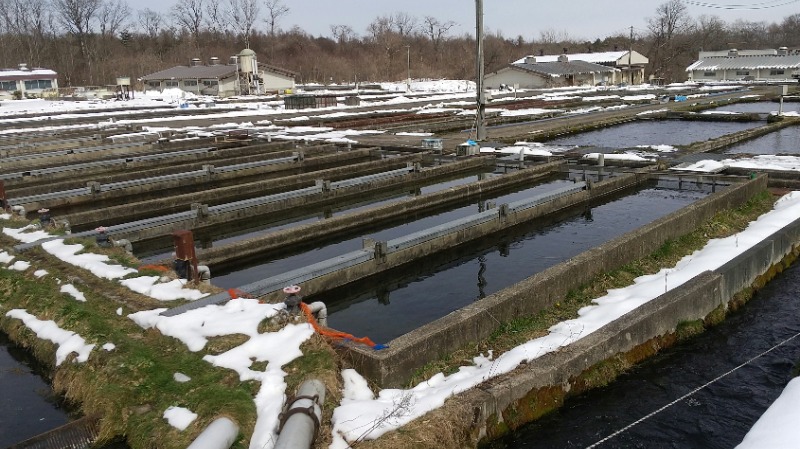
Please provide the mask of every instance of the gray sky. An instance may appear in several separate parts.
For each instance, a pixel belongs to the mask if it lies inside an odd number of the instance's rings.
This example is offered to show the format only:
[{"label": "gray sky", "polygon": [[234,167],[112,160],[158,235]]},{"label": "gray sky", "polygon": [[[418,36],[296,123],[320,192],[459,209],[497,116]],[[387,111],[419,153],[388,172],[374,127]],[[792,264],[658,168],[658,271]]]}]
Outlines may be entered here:
[{"label": "gray sky", "polygon": [[[621,33],[628,35],[631,25],[639,35],[646,33],[647,19],[654,16],[656,8],[667,0],[567,0],[484,0],[485,28],[490,32],[501,31],[504,37],[512,38],[521,35],[528,41],[539,38],[542,31],[552,31],[582,40],[591,40]],[[376,17],[404,12],[420,21],[426,16],[432,16],[442,22],[453,21],[458,24],[450,30],[450,35],[473,34],[475,25],[475,2],[471,0],[410,0],[394,1],[372,0],[281,0],[291,11],[278,22],[280,29],[289,29],[295,25],[315,36],[331,36],[330,25],[350,25],[359,36],[365,35],[367,27]],[[699,3],[771,5],[789,3],[782,6],[759,10],[730,10],[704,7],[687,4],[689,14],[696,19],[702,15],[715,15],[729,23],[739,19],[753,21],[780,22],[785,16],[800,13],[800,0],[705,0]],[[135,9],[148,8],[166,13],[176,0],[140,0],[130,6]],[[262,21],[258,27],[264,31],[266,27]]]}]

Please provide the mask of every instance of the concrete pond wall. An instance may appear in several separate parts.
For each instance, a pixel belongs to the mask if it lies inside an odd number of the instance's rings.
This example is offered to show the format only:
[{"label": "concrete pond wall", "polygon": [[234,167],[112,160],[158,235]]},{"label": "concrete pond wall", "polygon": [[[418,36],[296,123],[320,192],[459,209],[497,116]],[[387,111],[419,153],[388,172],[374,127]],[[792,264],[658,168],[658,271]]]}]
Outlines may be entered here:
[{"label": "concrete pond wall", "polygon": [[[442,443],[435,447],[475,447],[494,439],[561,406],[567,397],[603,383],[602,376],[614,377],[612,365],[617,360],[630,364],[637,363],[677,341],[677,329],[681,324],[716,319],[733,303],[739,301],[737,295],[751,287],[760,287],[800,256],[800,220],[796,220],[714,271],[705,272],[679,287],[663,294],[597,331],[565,347],[537,358],[507,374],[491,380],[447,400],[444,407],[434,410],[402,432],[393,432],[373,441],[364,442],[365,448],[403,447],[407,443],[410,448],[420,435],[437,435]],[[765,186],[764,176],[715,195],[692,207],[693,211],[679,211],[652,224],[649,230],[638,230],[606,245],[626,243],[632,253],[640,251],[630,238],[637,236],[644,240],[667,234],[669,229],[705,219],[691,214],[707,214],[727,203],[734,206]],[[509,298],[522,292],[515,286],[513,291],[498,292]],[[529,290],[535,285],[533,278],[524,283]],[[571,271],[577,276],[576,264]],[[547,284],[546,280],[539,278],[540,283]],[[610,269],[607,261],[601,263]],[[553,267],[560,272],[563,267]]]},{"label": "concrete pond wall", "polygon": [[520,282],[389,342],[388,348],[378,351],[357,346],[341,348],[344,358],[366,377],[382,387],[398,387],[404,385],[416,370],[432,361],[438,360],[471,343],[482,341],[489,337],[501,324],[522,316],[533,315],[561,300],[572,290],[579,288],[598,275],[612,270],[649,254],[669,240],[692,232],[698,224],[708,220],[719,211],[743,204],[756,193],[766,188],[767,177],[761,176],[718,192],[651,223],[536,274]]}]

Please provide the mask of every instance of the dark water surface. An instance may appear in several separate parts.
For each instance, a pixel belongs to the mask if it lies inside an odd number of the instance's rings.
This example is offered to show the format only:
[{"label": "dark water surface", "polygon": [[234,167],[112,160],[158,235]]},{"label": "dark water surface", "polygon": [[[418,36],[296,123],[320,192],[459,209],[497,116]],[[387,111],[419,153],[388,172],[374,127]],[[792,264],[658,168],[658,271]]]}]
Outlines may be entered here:
[{"label": "dark water surface", "polygon": [[574,209],[563,214],[558,221],[549,223],[532,223],[502,235],[492,237],[416,262],[411,265],[345,287],[309,297],[308,301],[321,300],[328,305],[330,327],[360,336],[369,336],[373,341],[384,343],[561,262],[705,197],[708,192],[687,183],[683,191],[655,187],[629,191],[624,195],[595,204],[589,209]]},{"label": "dark water surface", "polygon": [[[563,408],[490,445],[491,449],[548,449],[585,448],[626,426],[642,418],[800,332],[800,264],[796,263],[755,295],[746,306],[728,317],[723,323],[639,365],[608,386],[567,401]],[[795,365],[800,358],[800,337],[782,346],[602,444],[598,448],[730,449],[738,445],[752,426],[777,397],[796,372]]]},{"label": "dark water surface", "polygon": [[764,125],[764,122],[714,122],[711,126],[708,122],[698,121],[664,120],[656,121],[637,121],[597,130],[547,141],[548,144],[565,145],[592,146],[610,148],[629,148],[644,145],[685,145],[710,139]]},{"label": "dark water surface", "polygon": [[53,394],[51,386],[42,377],[32,356],[24,350],[11,344],[5,334],[0,333],[0,448],[4,448],[64,424],[71,420],[69,414],[63,407],[59,399]]}]

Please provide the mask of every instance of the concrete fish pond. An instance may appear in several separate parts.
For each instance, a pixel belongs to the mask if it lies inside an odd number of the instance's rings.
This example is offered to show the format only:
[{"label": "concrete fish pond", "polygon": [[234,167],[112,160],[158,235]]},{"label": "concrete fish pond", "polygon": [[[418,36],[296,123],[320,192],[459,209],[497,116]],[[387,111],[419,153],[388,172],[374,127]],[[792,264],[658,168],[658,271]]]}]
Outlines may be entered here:
[{"label": "concrete fish pond", "polygon": [[[798,195],[775,189],[770,176],[754,173],[671,171],[666,163],[604,166],[596,161],[537,151],[455,156],[445,132],[442,147],[433,150],[406,144],[412,136],[398,136],[395,144],[380,146],[394,137],[364,132],[363,143],[346,142],[311,129],[296,130],[300,138],[276,141],[275,126],[262,123],[247,132],[172,130],[167,141],[105,141],[115,133],[91,138],[76,129],[62,135],[31,134],[31,147],[4,136],[11,160],[0,193],[7,209],[0,222],[0,328],[13,344],[38,358],[53,389],[83,415],[71,425],[88,429],[95,444],[122,442],[134,449],[186,447],[214,440],[221,447],[279,447],[289,437],[316,438],[315,447],[473,447],[499,437],[557,407],[570,396],[608,382],[634,364],[679,341],[685,326],[709,327],[794,260],[798,241]],[[681,148],[684,157],[698,143],[709,149],[744,122],[726,122]],[[655,122],[633,118],[651,105],[641,103],[629,112],[603,111],[596,117],[637,124]],[[552,120],[503,123],[503,135],[550,125]],[[751,136],[791,128],[789,119],[781,125],[757,123]],[[195,260],[206,267],[200,281],[181,278],[192,275]],[[693,108],[688,102],[666,104],[667,108]],[[162,242],[173,237],[175,256]],[[135,124],[116,133],[137,134]]]}]

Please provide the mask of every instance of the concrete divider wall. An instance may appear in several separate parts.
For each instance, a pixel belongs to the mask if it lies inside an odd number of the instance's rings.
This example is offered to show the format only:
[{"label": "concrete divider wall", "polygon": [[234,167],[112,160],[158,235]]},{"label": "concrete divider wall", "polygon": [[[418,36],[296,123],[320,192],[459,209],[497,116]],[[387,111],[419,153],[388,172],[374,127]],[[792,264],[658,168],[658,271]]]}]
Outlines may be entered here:
[{"label": "concrete divider wall", "polygon": [[[324,235],[333,235],[367,224],[391,219],[456,202],[503,187],[513,186],[522,182],[530,182],[538,176],[547,176],[558,164],[538,168],[529,172],[493,178],[438,192],[431,193],[354,213],[333,217],[322,221],[267,234],[263,236],[233,243],[224,247],[212,248],[199,252],[198,257],[212,267],[234,259],[240,260],[267,251],[275,251],[309,241]],[[450,173],[472,170],[492,163],[492,159],[482,158],[472,158],[457,163],[434,167],[422,171],[431,173],[427,176],[444,176],[443,172]]]},{"label": "concrete divider wall", "polygon": [[[313,186],[315,180],[321,177],[335,178],[345,176],[351,176],[355,173],[371,173],[391,167],[400,167],[407,162],[415,159],[414,155],[395,159],[375,161],[299,174],[291,176],[265,180],[196,192],[172,195],[162,199],[149,199],[141,203],[131,203],[121,206],[116,206],[97,211],[91,211],[72,214],[67,217],[74,224],[92,224],[102,220],[109,215],[122,219],[133,220],[143,216],[141,212],[146,212],[148,216],[153,216],[155,211],[166,213],[188,210],[190,203],[204,203],[219,204],[251,197],[255,191],[267,194]],[[345,163],[349,161],[361,159],[368,156],[369,150],[321,156],[325,160],[324,164]],[[316,158],[312,158],[306,161],[313,165]]]},{"label": "concrete divider wall", "polygon": [[[308,158],[301,163],[294,161],[261,166],[234,171],[225,171],[201,174],[191,178],[165,179],[157,182],[144,184],[88,195],[77,196],[70,198],[69,204],[73,206],[88,203],[97,203],[98,205],[110,200],[119,200],[129,197],[135,197],[153,192],[160,193],[159,197],[164,197],[163,192],[172,192],[179,193],[184,191],[190,186],[197,191],[197,195],[219,201],[213,191],[223,191],[234,196],[241,196],[252,195],[253,191],[261,192],[263,190],[252,183],[241,185],[243,179],[300,168],[309,169],[316,167],[343,163],[369,157],[370,152],[365,150],[360,152],[340,153]],[[314,184],[310,176],[305,176],[306,179],[282,178],[283,184],[273,188],[284,188],[290,185],[301,185],[305,187]],[[56,207],[65,201],[63,197],[45,202],[37,203],[30,203],[29,209],[41,207]],[[297,152],[283,151],[275,153],[275,157],[289,157]],[[267,160],[262,156],[247,157],[255,161]],[[212,184],[213,189],[203,188],[204,184]],[[149,204],[148,211],[156,210],[153,204]],[[228,187],[231,183],[237,183],[232,186]]]},{"label": "concrete divider wall", "polygon": [[800,241],[800,220],[797,219],[713,272],[705,272],[681,286],[658,297],[591,334],[564,348],[532,361],[526,366],[486,386],[471,406],[481,410],[484,434],[491,438],[499,437],[490,429],[498,429],[497,423],[505,421],[505,428],[513,429],[533,418],[518,413],[532,397],[532,393],[541,388],[556,387],[568,392],[579,375],[591,367],[620,354],[624,354],[654,339],[672,334],[680,323],[703,319],[720,306],[726,306],[737,293],[752,285],[773,267],[781,264],[786,257],[795,252]]},{"label": "concrete divider wall", "polygon": [[523,281],[391,341],[388,349],[377,351],[356,346],[341,349],[343,353],[362,374],[383,387],[402,386],[414,371],[429,362],[440,359],[469,344],[484,340],[503,323],[519,317],[532,315],[564,298],[568,293],[593,279],[596,275],[613,270],[636,259],[648,255],[667,241],[687,234],[719,211],[742,204],[758,192],[766,188],[767,178],[762,176],[713,194],[691,205],[579,255],[565,262],[538,273]]}]

